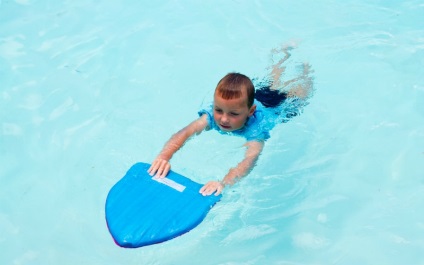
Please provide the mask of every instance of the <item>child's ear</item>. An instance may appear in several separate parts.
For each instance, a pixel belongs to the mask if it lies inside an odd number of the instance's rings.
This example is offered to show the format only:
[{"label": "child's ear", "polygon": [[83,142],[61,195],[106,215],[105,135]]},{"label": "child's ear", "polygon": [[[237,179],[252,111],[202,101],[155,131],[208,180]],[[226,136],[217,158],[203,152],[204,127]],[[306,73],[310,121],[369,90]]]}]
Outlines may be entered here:
[{"label": "child's ear", "polygon": [[256,109],[256,105],[254,103],[254,106],[253,104],[249,110],[249,114],[248,115],[249,117],[252,116]]}]

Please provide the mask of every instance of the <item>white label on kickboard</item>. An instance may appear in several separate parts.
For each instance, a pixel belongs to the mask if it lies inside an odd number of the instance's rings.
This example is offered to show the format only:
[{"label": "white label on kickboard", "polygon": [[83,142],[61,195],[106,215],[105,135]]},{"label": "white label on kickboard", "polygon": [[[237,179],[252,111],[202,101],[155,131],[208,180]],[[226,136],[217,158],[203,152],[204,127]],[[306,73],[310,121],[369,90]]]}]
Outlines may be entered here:
[{"label": "white label on kickboard", "polygon": [[153,177],[152,179],[158,182],[166,185],[180,192],[182,192],[184,191],[186,187],[168,178],[161,178]]}]

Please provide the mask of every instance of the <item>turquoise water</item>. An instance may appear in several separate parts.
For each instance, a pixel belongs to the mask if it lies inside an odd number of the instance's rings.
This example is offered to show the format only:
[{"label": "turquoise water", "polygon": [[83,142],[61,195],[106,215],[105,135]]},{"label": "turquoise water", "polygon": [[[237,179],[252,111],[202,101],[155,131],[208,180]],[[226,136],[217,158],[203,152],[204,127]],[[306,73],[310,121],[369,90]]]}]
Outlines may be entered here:
[{"label": "turquoise water", "polygon": [[[168,1],[43,1],[17,0],[0,3],[0,264],[309,264],[424,264],[424,177],[422,165],[424,161],[424,1],[414,1]],[[238,71],[250,76],[261,75],[268,64],[271,50],[283,43],[299,43],[293,54],[293,62],[309,61],[315,71],[315,94],[302,115],[274,129],[257,166],[247,178],[229,190],[200,226],[186,235],[162,244],[133,250],[118,248],[107,231],[104,216],[104,201],[110,188],[137,161],[151,161],[171,134],[195,118],[198,108],[210,95],[219,79],[229,71]],[[221,177],[243,154],[241,139],[206,132],[189,142],[173,159],[173,169],[199,182]]]}]

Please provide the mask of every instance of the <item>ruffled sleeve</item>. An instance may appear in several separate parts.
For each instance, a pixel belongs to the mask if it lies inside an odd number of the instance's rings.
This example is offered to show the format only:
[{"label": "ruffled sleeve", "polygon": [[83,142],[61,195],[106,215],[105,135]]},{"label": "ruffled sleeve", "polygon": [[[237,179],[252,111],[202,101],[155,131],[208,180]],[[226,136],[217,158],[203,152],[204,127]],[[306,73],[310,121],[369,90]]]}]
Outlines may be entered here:
[{"label": "ruffled sleeve", "polygon": [[265,141],[270,138],[269,127],[268,125],[267,127],[266,121],[264,118],[264,113],[259,109],[257,109],[254,114],[250,117],[245,126],[240,132],[246,139],[248,141]]},{"label": "ruffled sleeve", "polygon": [[215,127],[212,125],[214,124],[213,113],[212,105],[209,106],[204,108],[198,111],[198,113],[199,117],[200,117],[205,114],[207,115],[207,116],[208,128],[207,126],[206,130],[209,130]]}]

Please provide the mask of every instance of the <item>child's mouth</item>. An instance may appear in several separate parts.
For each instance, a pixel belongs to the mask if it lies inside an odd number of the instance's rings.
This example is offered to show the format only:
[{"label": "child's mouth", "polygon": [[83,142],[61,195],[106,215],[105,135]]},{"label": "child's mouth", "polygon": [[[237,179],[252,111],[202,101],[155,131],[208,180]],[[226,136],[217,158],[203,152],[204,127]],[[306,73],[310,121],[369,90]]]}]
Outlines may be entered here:
[{"label": "child's mouth", "polygon": [[221,128],[226,129],[230,129],[231,127],[232,126],[224,125],[220,124]]}]

